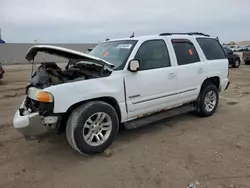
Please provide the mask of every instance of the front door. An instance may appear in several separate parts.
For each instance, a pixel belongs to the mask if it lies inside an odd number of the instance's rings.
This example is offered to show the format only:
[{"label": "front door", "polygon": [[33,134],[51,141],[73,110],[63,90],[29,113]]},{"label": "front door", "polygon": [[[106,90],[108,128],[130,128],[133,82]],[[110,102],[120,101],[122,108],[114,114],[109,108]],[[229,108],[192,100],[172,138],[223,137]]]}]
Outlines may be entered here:
[{"label": "front door", "polygon": [[161,39],[157,40],[153,40],[145,41],[140,47],[134,58],[140,61],[140,67],[138,71],[134,73],[128,71],[125,77],[125,86],[126,98],[128,110],[128,119],[132,119],[145,114],[154,112],[165,108],[173,104],[173,101],[175,101],[177,96],[177,76],[176,67],[173,67],[171,63],[167,47],[165,41]]}]

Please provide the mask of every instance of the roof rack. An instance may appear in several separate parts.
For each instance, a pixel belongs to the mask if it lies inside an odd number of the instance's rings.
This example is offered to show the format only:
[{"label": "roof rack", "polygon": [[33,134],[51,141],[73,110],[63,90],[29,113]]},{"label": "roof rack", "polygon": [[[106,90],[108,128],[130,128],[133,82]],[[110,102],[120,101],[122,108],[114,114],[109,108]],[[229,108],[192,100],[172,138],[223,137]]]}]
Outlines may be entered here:
[{"label": "roof rack", "polygon": [[186,33],[162,33],[158,36],[162,36],[175,35],[201,35],[205,36],[210,37],[210,35],[199,32],[190,32]]}]

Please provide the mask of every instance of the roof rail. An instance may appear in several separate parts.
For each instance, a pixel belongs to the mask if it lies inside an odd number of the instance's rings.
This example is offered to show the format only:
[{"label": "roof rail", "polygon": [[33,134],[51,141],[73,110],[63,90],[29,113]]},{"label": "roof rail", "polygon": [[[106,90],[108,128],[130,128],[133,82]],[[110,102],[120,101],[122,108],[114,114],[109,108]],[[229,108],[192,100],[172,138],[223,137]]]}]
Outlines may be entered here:
[{"label": "roof rail", "polygon": [[175,35],[201,35],[205,36],[210,37],[210,35],[199,32],[190,32],[186,33],[162,33],[158,36],[162,36]]}]

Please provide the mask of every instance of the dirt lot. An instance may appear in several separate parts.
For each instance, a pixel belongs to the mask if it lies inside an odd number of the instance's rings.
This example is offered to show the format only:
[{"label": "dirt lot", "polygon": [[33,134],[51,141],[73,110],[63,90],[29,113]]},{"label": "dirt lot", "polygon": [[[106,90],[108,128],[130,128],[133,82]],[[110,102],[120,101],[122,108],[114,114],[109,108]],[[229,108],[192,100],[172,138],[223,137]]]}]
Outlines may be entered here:
[{"label": "dirt lot", "polygon": [[184,114],[140,129],[128,131],[121,131],[111,149],[111,156],[105,155],[91,157],[81,156],[70,148],[65,139],[64,135],[52,137],[40,142],[36,141],[27,141],[12,128],[12,119],[15,111],[19,106],[23,98],[24,87],[30,74],[29,67],[19,67],[13,66],[6,67],[6,74],[0,85],[0,188],[7,188],[17,187],[22,188],[34,187],[39,188],[61,187],[92,188],[150,187],[186,188],[188,184],[197,180],[202,188],[232,187],[237,188],[250,187],[250,113],[250,66],[242,66],[238,69],[230,69],[230,75],[232,84],[228,90],[221,94],[219,109],[214,116],[207,118],[199,118],[191,114]]}]

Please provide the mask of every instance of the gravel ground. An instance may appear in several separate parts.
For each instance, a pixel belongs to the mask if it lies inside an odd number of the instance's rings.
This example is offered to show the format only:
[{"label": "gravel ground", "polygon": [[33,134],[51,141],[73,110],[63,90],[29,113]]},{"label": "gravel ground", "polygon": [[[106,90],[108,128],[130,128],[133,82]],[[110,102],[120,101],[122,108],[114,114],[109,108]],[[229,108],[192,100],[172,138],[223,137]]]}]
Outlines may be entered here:
[{"label": "gravel ground", "polygon": [[64,188],[68,187],[85,188],[119,188],[124,187],[135,188],[140,187],[147,188],[160,187],[185,188],[191,183],[197,183],[196,187],[221,188],[241,188],[250,187],[250,151],[249,147],[250,139],[250,104],[250,66],[243,65],[238,69],[230,69],[230,76],[231,84],[229,89],[221,94],[219,109],[211,118],[200,118],[190,113],[177,116],[139,129],[127,131],[121,129],[115,142],[111,147],[108,153],[98,156],[82,156],[72,150],[66,141],[65,135],[54,136],[40,142],[36,141],[26,141],[12,126],[12,119],[15,111],[19,106],[23,98],[24,88],[30,74],[30,65],[24,66],[6,66],[6,74],[0,85],[0,188],[27,188],[31,187],[42,188]]}]

